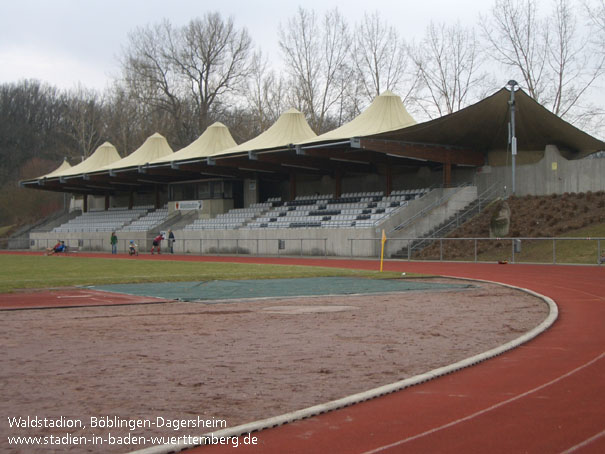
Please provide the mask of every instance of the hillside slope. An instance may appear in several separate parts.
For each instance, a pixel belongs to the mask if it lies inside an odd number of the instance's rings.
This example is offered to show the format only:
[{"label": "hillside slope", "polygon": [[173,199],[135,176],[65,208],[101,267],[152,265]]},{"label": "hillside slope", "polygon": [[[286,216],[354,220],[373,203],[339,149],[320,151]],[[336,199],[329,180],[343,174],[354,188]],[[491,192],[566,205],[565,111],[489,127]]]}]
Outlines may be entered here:
[{"label": "hillside slope", "polygon": [[[567,194],[562,195],[510,197],[507,201],[511,211],[510,228],[508,238],[523,237],[528,238],[561,237],[581,229],[605,223],[605,191]],[[466,241],[446,241],[441,245],[437,242],[419,252],[414,258],[419,259],[436,259],[441,255],[449,260],[473,259],[474,253],[474,244]],[[499,203],[494,203],[450,234],[447,238],[490,238],[490,221],[498,207]],[[477,255],[507,258],[511,241],[478,241],[477,246]]]}]

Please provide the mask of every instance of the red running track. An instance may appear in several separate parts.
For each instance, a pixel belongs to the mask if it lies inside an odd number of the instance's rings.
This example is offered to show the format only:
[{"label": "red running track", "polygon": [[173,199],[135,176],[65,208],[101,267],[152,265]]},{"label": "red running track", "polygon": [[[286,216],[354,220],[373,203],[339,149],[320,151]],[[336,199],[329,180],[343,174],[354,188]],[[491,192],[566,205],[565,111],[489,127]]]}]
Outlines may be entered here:
[{"label": "red running track", "polygon": [[40,309],[82,307],[117,305],[146,304],[165,303],[170,302],[163,299],[140,296],[106,292],[88,289],[78,289],[65,288],[46,291],[21,292],[6,294],[0,294],[0,310]]},{"label": "red running track", "polygon": [[[421,263],[389,261],[384,263],[387,271],[412,272],[491,280],[527,288],[553,298],[559,307],[559,319],[549,330],[523,346],[480,364],[408,389],[343,409],[253,434],[258,440],[257,446],[239,445],[237,453],[340,453],[363,454],[388,453],[605,453],[605,267],[447,263]],[[371,269],[377,269],[377,261],[316,259],[172,256],[141,256],[136,259],[210,261],[309,265]],[[232,446],[214,446],[192,449],[188,453],[234,452]]]},{"label": "red running track", "polygon": [[[385,262],[385,270],[437,274],[497,281],[530,289],[553,298],[560,308],[559,319],[550,330],[519,348],[475,366],[393,394],[322,415],[253,434],[259,439],[256,446],[239,445],[237,453],[354,453],[363,454],[388,453],[605,453],[605,267],[470,264],[460,263]],[[269,259],[262,262],[365,268],[376,268],[376,262],[365,261]],[[193,453],[231,452],[234,447],[214,445],[186,451]],[[243,262],[250,259],[228,258]]]}]

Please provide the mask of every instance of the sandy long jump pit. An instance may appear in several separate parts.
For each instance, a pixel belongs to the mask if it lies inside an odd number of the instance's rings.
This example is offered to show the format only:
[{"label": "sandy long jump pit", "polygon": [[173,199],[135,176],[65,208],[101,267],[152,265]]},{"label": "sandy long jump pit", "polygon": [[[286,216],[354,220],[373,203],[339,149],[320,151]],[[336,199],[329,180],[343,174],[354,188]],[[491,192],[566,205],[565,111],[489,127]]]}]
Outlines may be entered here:
[{"label": "sandy long jump pit", "polygon": [[[372,283],[363,279],[326,278],[312,279],[179,284],[160,297],[174,297],[171,291],[180,286],[181,301],[157,304],[31,310],[1,311],[2,330],[1,395],[3,412],[1,451],[11,453],[52,452],[124,453],[153,445],[152,435],[193,436],[276,415],[322,403],[407,378],[491,349],[520,336],[546,319],[548,309],[544,301],[520,291],[493,284],[441,279],[395,280]],[[8,437],[39,437],[43,447],[8,443]],[[136,293],[161,293],[160,289],[149,285],[127,290]],[[127,291],[121,286],[111,286],[111,291]]]}]

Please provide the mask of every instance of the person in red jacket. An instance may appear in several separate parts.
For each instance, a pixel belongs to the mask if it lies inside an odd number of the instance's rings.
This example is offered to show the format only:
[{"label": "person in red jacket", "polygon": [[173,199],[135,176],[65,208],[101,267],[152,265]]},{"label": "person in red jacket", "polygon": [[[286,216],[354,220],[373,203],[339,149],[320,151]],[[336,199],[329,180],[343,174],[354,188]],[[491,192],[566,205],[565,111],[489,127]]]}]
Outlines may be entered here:
[{"label": "person in red jacket", "polygon": [[163,236],[160,232],[160,234],[154,238],[152,244],[151,253],[153,256],[154,252],[154,250],[157,246],[157,253],[160,254],[161,254],[161,241],[163,240]]}]

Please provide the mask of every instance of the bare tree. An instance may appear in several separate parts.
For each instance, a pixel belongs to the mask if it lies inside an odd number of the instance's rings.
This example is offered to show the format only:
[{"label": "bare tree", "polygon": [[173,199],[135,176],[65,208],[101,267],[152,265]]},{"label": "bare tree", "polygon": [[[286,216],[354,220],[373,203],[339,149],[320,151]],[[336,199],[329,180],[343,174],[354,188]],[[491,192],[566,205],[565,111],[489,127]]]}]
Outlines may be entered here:
[{"label": "bare tree", "polygon": [[506,67],[512,69],[514,77],[520,76],[524,87],[532,97],[561,117],[577,117],[587,108],[580,105],[581,100],[597,80],[603,75],[604,65],[603,54],[591,47],[589,39],[578,31],[576,17],[568,0],[552,0],[553,9],[549,16],[542,19],[538,17],[537,4],[534,0],[497,0],[492,9],[490,18],[483,18],[481,22],[483,31],[489,44],[490,53],[494,59]]},{"label": "bare tree", "polygon": [[598,50],[602,50],[602,44],[595,49],[590,48],[590,40],[581,37],[577,30],[577,20],[567,0],[556,0],[551,22],[554,28],[554,32],[549,43],[550,66],[553,81],[552,111],[558,115],[565,116],[575,107],[583,96],[604,73],[605,67],[605,53],[598,57]]},{"label": "bare tree", "polygon": [[103,116],[104,102],[97,91],[88,89],[80,85],[67,95],[67,102],[65,132],[75,143],[82,158],[88,157],[100,144],[102,140],[104,132]]},{"label": "bare tree", "polygon": [[378,12],[369,15],[365,14],[363,20],[355,29],[355,39],[352,54],[357,73],[357,78],[361,82],[366,100],[369,102],[384,91],[389,90],[401,95],[404,100],[414,86],[414,81],[408,80],[409,58],[405,44],[394,27],[387,25]]},{"label": "bare tree", "polygon": [[543,77],[546,66],[547,56],[548,28],[545,22],[538,19],[537,14],[536,3],[532,0],[496,0],[491,12],[491,18],[481,18],[480,25],[487,40],[491,56],[498,62],[507,67],[513,68],[521,75],[528,93],[535,99],[539,101],[543,85]]},{"label": "bare tree", "polygon": [[313,11],[299,8],[296,16],[288,20],[286,28],[280,26],[279,35],[279,45],[284,57],[286,66],[292,78],[291,85],[296,99],[310,119],[309,124],[318,134],[325,131],[327,117],[334,108],[338,108],[338,104],[343,94],[343,81],[351,77],[351,72],[347,64],[350,40],[347,24],[337,9],[329,10],[320,22]]},{"label": "bare tree", "polygon": [[194,138],[211,122],[211,115],[227,94],[236,92],[244,83],[249,73],[249,60],[251,49],[251,39],[245,29],[237,30],[232,19],[225,20],[217,13],[206,13],[202,19],[194,19],[185,27],[175,28],[167,21],[137,30],[129,36],[129,44],[122,58],[124,79],[131,92],[142,102],[169,114],[173,122],[173,127],[177,132],[177,141],[183,144]]},{"label": "bare tree", "polygon": [[154,124],[150,121],[152,117],[149,106],[144,103],[139,102],[138,98],[132,95],[132,92],[117,82],[113,86],[106,94],[105,117],[106,131],[106,135],[104,139],[110,141],[117,149],[122,156],[126,156],[130,152],[136,149],[152,133],[159,130],[164,130],[158,124]]},{"label": "bare tree", "polygon": [[66,142],[64,132],[66,106],[64,94],[57,89],[35,80],[25,80],[18,83],[0,85],[0,163],[0,186],[16,177],[16,172],[28,159],[35,158],[54,160],[60,163],[63,158],[72,154],[74,148]]},{"label": "bare tree", "polygon": [[481,71],[481,54],[475,34],[472,29],[465,29],[459,23],[448,27],[448,25],[431,23],[427,28],[423,40],[417,45],[410,46],[410,51],[416,68],[419,81],[419,93],[415,101],[429,117],[440,116],[454,112],[464,107],[482,95],[481,91],[487,79],[487,74]]},{"label": "bare tree", "polygon": [[[594,4],[586,4],[586,11],[589,21],[589,31],[590,41],[596,54],[605,58],[605,46],[602,45],[605,41],[605,0],[594,0]],[[602,76],[599,81],[599,86],[593,92],[601,93],[601,100],[600,107],[596,107],[582,112],[587,121],[583,122],[584,118],[579,118],[578,125],[586,124],[588,128],[601,138],[605,138],[605,110],[603,94],[604,81]]]},{"label": "bare tree", "polygon": [[173,62],[187,83],[199,120],[199,125],[203,130],[208,124],[212,107],[221,101],[221,96],[234,92],[245,85],[249,72],[249,64],[252,48],[252,41],[246,29],[237,30],[232,19],[223,20],[219,13],[206,13],[202,19],[193,19],[182,32],[181,52],[173,55]]},{"label": "bare tree", "polygon": [[603,44],[605,41],[605,0],[594,0],[594,4],[593,4],[587,0],[584,2],[585,10],[585,14],[588,19],[590,42],[597,54],[601,56],[605,56],[605,47]]},{"label": "bare tree", "polygon": [[246,93],[248,101],[249,108],[252,114],[255,127],[253,128],[257,134],[265,130],[269,127],[276,121],[283,111],[290,107],[287,102],[286,82],[282,76],[276,74],[275,70],[269,69],[268,62],[263,56],[260,50],[253,55],[251,69],[251,75]]},{"label": "bare tree", "polygon": [[[167,20],[157,24],[137,29],[129,35],[129,42],[121,59],[123,78],[130,96],[154,111],[164,111],[173,119],[175,125],[182,125],[183,95],[182,82],[172,63],[173,53],[177,51],[178,33]],[[176,132],[180,136],[183,132]]]},{"label": "bare tree", "polygon": [[[598,35],[600,35],[601,39],[605,38],[605,0],[595,0],[594,6],[591,2],[586,2],[585,6],[589,19],[594,27],[593,31]],[[600,50],[605,51],[602,46]]]}]

